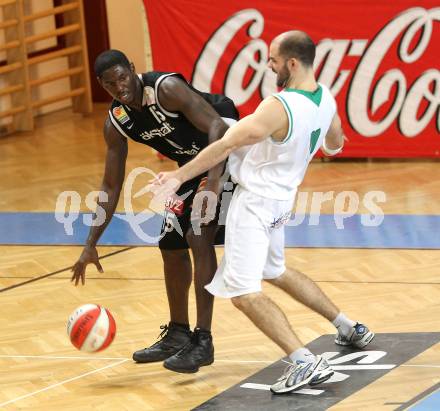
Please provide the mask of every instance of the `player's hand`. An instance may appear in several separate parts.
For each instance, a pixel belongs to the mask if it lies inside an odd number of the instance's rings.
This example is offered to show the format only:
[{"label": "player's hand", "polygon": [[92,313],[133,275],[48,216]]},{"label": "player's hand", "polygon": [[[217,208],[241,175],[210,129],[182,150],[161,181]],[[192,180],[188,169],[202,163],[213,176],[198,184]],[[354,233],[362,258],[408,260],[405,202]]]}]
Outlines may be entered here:
[{"label": "player's hand", "polygon": [[150,181],[151,184],[155,186],[162,186],[171,187],[175,189],[176,192],[180,187],[182,185],[182,181],[179,179],[178,174],[178,170],[174,170],[176,171],[162,172],[158,173],[155,178]]},{"label": "player's hand", "polygon": [[85,283],[85,273],[87,265],[91,263],[95,264],[95,265],[100,273],[104,272],[102,267],[100,263],[97,251],[95,247],[86,246],[77,262],[74,265],[71,270],[73,274],[71,278],[71,282],[75,281],[75,286],[77,286],[80,280],[83,286]]},{"label": "player's hand", "polygon": [[176,177],[176,171],[171,172],[162,172],[158,174],[148,182],[150,183],[133,195],[133,198],[137,198],[145,194],[150,193],[154,193],[151,202],[150,200],[149,208],[156,212],[161,212],[167,199],[174,196],[180,187],[183,182]]},{"label": "player's hand", "polygon": [[178,178],[177,171],[173,171],[169,172],[160,172],[150,183],[148,187],[149,191],[153,192],[156,198],[167,200],[166,199],[176,194],[183,182]]}]

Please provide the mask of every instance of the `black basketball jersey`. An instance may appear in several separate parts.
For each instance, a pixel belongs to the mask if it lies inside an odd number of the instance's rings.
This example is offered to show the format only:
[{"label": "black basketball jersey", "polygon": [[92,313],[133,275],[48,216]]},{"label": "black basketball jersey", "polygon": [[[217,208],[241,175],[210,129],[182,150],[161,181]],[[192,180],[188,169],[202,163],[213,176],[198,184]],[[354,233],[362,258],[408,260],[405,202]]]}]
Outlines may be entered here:
[{"label": "black basketball jersey", "polygon": [[[158,98],[159,86],[164,79],[170,76],[176,76],[186,81],[182,74],[151,71],[138,76],[143,84],[142,110],[138,111],[113,99],[109,113],[110,120],[117,130],[124,136],[140,143],[148,145],[167,157],[182,165],[189,161],[209,144],[208,135],[197,129],[181,112],[170,112],[163,108]],[[188,84],[191,89],[205,99],[218,113],[222,117],[238,120],[239,115],[232,100],[222,95],[212,94],[200,92]]]}]

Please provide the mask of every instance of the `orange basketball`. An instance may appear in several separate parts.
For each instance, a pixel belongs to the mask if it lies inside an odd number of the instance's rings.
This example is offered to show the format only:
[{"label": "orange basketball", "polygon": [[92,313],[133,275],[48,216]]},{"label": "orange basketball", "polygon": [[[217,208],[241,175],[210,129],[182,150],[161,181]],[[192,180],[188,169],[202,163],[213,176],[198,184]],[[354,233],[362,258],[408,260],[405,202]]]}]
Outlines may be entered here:
[{"label": "orange basketball", "polygon": [[116,334],[116,326],[115,321],[108,309],[95,304],[85,304],[75,309],[69,317],[67,325],[67,332],[71,342],[78,350],[89,352],[95,352],[103,350],[111,344]]}]

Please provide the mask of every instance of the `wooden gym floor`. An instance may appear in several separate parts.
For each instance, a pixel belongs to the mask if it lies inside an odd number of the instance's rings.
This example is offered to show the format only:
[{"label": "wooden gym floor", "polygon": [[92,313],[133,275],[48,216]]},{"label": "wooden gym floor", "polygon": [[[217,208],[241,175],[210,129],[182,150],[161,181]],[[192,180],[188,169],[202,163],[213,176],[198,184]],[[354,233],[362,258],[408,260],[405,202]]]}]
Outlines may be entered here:
[{"label": "wooden gym floor", "polygon": [[[79,246],[0,246],[0,285],[2,289],[51,273],[57,274],[1,292],[0,341],[0,407],[9,410],[184,410],[193,408],[281,358],[284,354],[226,300],[216,300],[213,328],[216,362],[193,375],[176,374],[164,369],[161,364],[138,365],[131,362],[131,353],[154,342],[160,331],[158,326],[169,321],[160,254],[156,247],[99,247],[104,275],[89,266],[86,286],[76,288],[70,284],[69,267],[75,262],[81,251]],[[439,250],[343,249],[286,249],[287,264],[308,273],[349,317],[363,321],[377,333],[411,333],[440,331]],[[38,119],[37,132],[10,136],[0,140],[0,211],[53,211],[58,194],[65,190],[76,190],[83,196],[100,187],[104,158],[102,126],[107,107],[98,105],[93,116],[83,117],[66,110]],[[301,189],[309,192],[355,190],[361,195],[370,190],[384,190],[388,201],[381,206],[386,214],[423,214],[440,215],[440,185],[438,181],[439,161],[334,161],[326,163],[313,162]],[[440,345],[437,344],[335,405],[331,410],[392,410],[440,382]],[[103,353],[88,355],[75,350],[68,340],[65,327],[68,315],[76,306],[90,302],[99,303],[109,308],[116,318],[118,332],[114,343]],[[264,288],[283,308],[300,338],[307,344],[322,335],[335,332],[332,325],[269,285]],[[157,160],[148,147],[130,143],[127,172],[138,166],[146,166],[156,170],[171,169],[174,164]],[[195,316],[195,300],[191,292],[190,313],[193,322]],[[323,207],[323,213],[331,213],[333,209],[331,201]],[[145,209],[140,200],[134,201],[135,209]],[[117,209],[123,211],[122,201]]]}]

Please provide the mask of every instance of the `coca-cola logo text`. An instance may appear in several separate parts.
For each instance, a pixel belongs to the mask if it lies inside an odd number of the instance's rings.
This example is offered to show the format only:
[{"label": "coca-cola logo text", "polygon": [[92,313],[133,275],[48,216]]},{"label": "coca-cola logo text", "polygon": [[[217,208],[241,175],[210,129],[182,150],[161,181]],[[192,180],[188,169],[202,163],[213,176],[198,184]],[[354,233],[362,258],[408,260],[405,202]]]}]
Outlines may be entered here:
[{"label": "coca-cola logo text", "polygon": [[[392,124],[396,123],[401,134],[406,137],[413,137],[425,130],[436,116],[436,128],[440,132],[440,71],[434,67],[425,69],[409,82],[404,69],[423,58],[433,38],[434,30],[439,30],[440,7],[429,9],[414,7],[406,10],[397,15],[384,25],[380,31],[371,39],[323,39],[318,42],[314,67],[317,73],[318,81],[328,86],[335,97],[347,86],[345,109],[347,118],[354,131],[365,137],[374,137],[384,133]],[[243,27],[248,26],[248,41],[228,64],[229,69],[225,73],[222,92],[234,100],[238,106],[245,105],[257,91],[262,99],[277,91],[275,81],[275,76],[266,66],[268,58],[268,44],[261,39],[264,29],[264,16],[257,9],[246,9],[235,14],[225,21],[214,33],[204,47],[198,58],[194,68],[192,82],[195,88],[208,92],[212,91],[212,83],[220,62],[228,46]],[[352,70],[340,69],[345,57],[359,56],[358,65]],[[394,67],[388,69],[381,66],[385,58],[395,52]],[[253,72],[250,81],[244,82],[244,77],[249,71]]]}]

